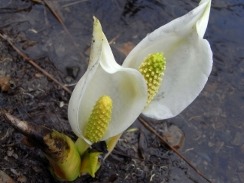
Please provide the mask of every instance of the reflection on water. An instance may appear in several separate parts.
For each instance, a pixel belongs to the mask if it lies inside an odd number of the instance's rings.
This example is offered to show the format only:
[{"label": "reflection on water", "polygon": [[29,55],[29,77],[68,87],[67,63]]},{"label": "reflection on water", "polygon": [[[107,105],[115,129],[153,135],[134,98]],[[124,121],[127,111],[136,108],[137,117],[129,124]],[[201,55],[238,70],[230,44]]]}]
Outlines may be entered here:
[{"label": "reflection on water", "polygon": [[[186,135],[186,140],[182,153],[208,177],[216,183],[230,182],[235,183],[244,182],[244,131],[243,115],[244,107],[243,103],[244,77],[244,48],[243,44],[244,38],[244,0],[215,0],[212,5],[212,9],[208,29],[205,37],[209,40],[214,54],[214,61],[213,70],[208,83],[204,90],[194,103],[179,116],[167,121],[180,127]],[[177,17],[184,14],[196,6],[198,1],[179,1],[155,0],[129,0],[125,1],[119,0],[100,1],[96,0],[82,1],[74,0],[70,1],[62,0],[53,2],[52,6],[56,9],[74,38],[76,46],[50,11],[44,6],[33,1],[0,0],[0,30],[15,39],[15,43],[33,58],[48,57],[65,75],[69,75],[67,68],[76,68],[79,77],[85,71],[91,36],[92,26],[92,16],[94,15],[100,19],[105,33],[109,40],[113,40],[112,45],[116,58],[120,64],[126,55],[121,51],[122,45],[128,44],[132,47],[142,39],[147,33]],[[77,74],[71,78],[66,82],[73,82],[78,79]],[[175,182],[173,178],[168,182]]]}]

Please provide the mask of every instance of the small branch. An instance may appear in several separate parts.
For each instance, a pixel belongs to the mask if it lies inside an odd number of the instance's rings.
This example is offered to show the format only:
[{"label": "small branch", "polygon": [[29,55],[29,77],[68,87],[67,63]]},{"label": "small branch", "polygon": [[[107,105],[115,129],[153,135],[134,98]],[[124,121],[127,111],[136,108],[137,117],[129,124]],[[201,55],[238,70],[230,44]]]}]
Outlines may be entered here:
[{"label": "small branch", "polygon": [[54,177],[60,180],[65,181],[72,181],[76,179],[80,174],[81,161],[80,156],[72,140],[66,135],[55,130],[52,130],[46,127],[38,125],[25,121],[19,119],[9,113],[0,111],[0,115],[2,112],[7,122],[10,124],[20,132],[25,135],[30,143],[35,147],[37,147],[43,151],[46,156],[49,163],[49,169]]},{"label": "small branch", "polygon": [[64,22],[58,11],[57,11],[53,8],[52,1],[48,0],[43,0],[44,3],[49,10],[54,16],[57,20],[62,26],[64,30],[72,42],[75,48],[79,54],[82,59],[83,57],[83,56],[81,52],[80,51],[79,47],[73,37],[64,23]]},{"label": "small branch", "polygon": [[11,46],[22,58],[33,66],[39,71],[42,73],[51,80],[60,86],[67,92],[71,94],[72,93],[71,90],[70,90],[63,84],[56,79],[50,74],[45,70],[42,68],[37,64],[30,58],[24,53],[13,44],[11,40],[7,36],[0,33],[0,37],[7,41]]},{"label": "small branch", "polygon": [[146,120],[143,119],[143,117],[139,116],[138,119],[143,125],[143,126],[157,136],[162,142],[163,143],[165,144],[167,148],[171,150],[178,156],[186,162],[195,172],[207,181],[207,182],[212,183],[207,177],[206,177],[195,167],[182,155],[173,147],[169,145],[161,135],[156,132],[156,130],[151,127]]},{"label": "small branch", "polygon": [[32,140],[36,139],[40,139],[46,134],[51,132],[51,130],[43,126],[39,126],[33,123],[30,123],[26,121],[21,120],[16,117],[5,111],[0,111],[0,115],[1,114],[5,117],[6,121],[7,122],[18,131]]}]

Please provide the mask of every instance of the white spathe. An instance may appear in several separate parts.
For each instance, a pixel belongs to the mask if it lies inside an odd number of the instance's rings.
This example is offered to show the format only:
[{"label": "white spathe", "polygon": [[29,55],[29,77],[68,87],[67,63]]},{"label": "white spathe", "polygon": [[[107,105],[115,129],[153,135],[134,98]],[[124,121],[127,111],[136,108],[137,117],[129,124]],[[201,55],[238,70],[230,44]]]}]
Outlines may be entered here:
[{"label": "white spathe", "polygon": [[[85,126],[96,102],[101,96],[106,95],[111,96],[113,103],[112,118],[107,131],[102,140],[106,140],[110,137],[120,134],[130,126],[142,112],[146,116],[156,119],[167,119],[175,116],[187,107],[199,94],[205,85],[212,69],[212,52],[209,44],[207,40],[203,39],[208,22],[211,4],[211,0],[202,0],[198,6],[190,12],[183,16],[159,28],[144,38],[130,53],[125,60],[122,67],[116,63],[110,47],[98,20],[94,18],[93,43],[92,42],[91,52],[88,69],[76,86],[73,92],[69,103],[68,112],[69,121],[74,132],[77,136],[82,138],[89,144],[91,143],[84,137],[83,132]],[[163,80],[158,93],[149,105],[146,106],[147,96],[147,88],[145,80],[138,70],[140,65],[148,55],[158,52],[163,52],[167,62]]]},{"label": "white spathe", "polygon": [[209,44],[207,40],[203,39],[207,26],[209,18],[211,4],[211,0],[202,0],[197,7],[185,15],[172,21],[149,34],[132,50],[126,58],[123,64],[123,67],[128,68],[133,68],[138,69],[145,57],[149,54],[157,52],[163,52],[166,59],[166,69],[163,80],[158,93],[149,105],[144,109],[143,114],[154,119],[165,119],[173,117],[177,115],[185,109],[199,94],[205,85],[212,69],[212,52]]},{"label": "white spathe", "polygon": [[93,39],[88,69],[77,84],[71,96],[68,108],[68,118],[73,131],[79,137],[84,139],[87,143],[91,144],[84,136],[84,128],[88,121],[88,119],[97,100],[102,96],[106,95],[111,97],[113,103],[112,112],[112,118],[107,131],[101,140],[105,140],[111,137],[121,133],[124,131],[133,123],[143,110],[147,100],[147,90],[145,80],[138,70],[130,68],[125,68],[117,64],[115,60],[108,42],[102,30],[102,28],[98,20],[94,17]]}]

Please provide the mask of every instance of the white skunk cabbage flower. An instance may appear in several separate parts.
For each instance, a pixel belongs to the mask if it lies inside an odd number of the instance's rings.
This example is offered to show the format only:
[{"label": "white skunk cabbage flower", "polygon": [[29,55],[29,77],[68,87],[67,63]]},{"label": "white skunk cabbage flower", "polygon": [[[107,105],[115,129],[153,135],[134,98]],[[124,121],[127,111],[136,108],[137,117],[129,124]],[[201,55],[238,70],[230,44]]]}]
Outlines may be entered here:
[{"label": "white skunk cabbage flower", "polygon": [[69,121],[74,132],[77,136],[83,139],[89,144],[108,139],[123,132],[134,122],[141,112],[147,116],[156,119],[165,119],[173,117],[177,115],[189,105],[199,94],[206,83],[211,71],[212,65],[212,52],[208,41],[203,38],[207,27],[211,4],[211,0],[202,0],[197,7],[185,15],[172,21],[156,30],[144,38],[130,53],[125,60],[122,67],[116,63],[110,47],[98,20],[94,20],[93,40],[90,59],[88,69],[76,86],[73,92],[69,103],[68,112]]},{"label": "white skunk cabbage flower", "polygon": [[99,21],[94,17],[93,38],[88,68],[77,84],[71,96],[68,108],[68,118],[73,131],[76,135],[84,140],[90,145],[99,141],[108,139],[123,132],[133,123],[143,110],[147,100],[147,87],[144,79],[140,72],[135,69],[129,68],[125,68],[117,64],[115,60],[108,42],[103,32]]},{"label": "white skunk cabbage flower", "polygon": [[[123,67],[128,68],[134,68],[139,70],[146,57],[151,54],[162,53],[166,61],[166,69],[163,74],[163,79],[160,84],[155,95],[148,105],[144,108],[143,115],[156,119],[165,119],[173,117],[177,115],[185,109],[200,93],[206,83],[212,68],[212,52],[209,44],[207,40],[203,39],[207,26],[209,18],[211,4],[211,0],[201,0],[198,7],[197,7],[185,15],[172,21],[149,34],[132,50],[126,58],[123,64]],[[147,84],[151,82],[144,76],[147,81]]]}]

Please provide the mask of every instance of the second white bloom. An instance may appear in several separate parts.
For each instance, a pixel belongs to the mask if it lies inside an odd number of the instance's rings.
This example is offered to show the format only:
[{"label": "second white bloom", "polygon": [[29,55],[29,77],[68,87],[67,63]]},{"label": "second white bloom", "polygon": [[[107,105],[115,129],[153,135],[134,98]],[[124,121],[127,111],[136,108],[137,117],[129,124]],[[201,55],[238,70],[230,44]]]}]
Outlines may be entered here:
[{"label": "second white bloom", "polygon": [[166,61],[166,68],[163,79],[157,94],[143,112],[144,115],[156,119],[165,119],[173,117],[177,115],[181,112],[199,95],[206,83],[212,68],[212,52],[209,44],[207,40],[203,39],[208,23],[211,4],[211,0],[201,0],[198,7],[197,7],[185,15],[172,21],[149,34],[129,53],[123,64],[124,67],[138,69],[146,57],[150,54],[159,52],[164,54]]}]

